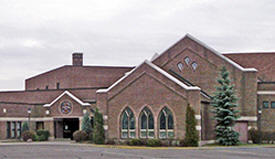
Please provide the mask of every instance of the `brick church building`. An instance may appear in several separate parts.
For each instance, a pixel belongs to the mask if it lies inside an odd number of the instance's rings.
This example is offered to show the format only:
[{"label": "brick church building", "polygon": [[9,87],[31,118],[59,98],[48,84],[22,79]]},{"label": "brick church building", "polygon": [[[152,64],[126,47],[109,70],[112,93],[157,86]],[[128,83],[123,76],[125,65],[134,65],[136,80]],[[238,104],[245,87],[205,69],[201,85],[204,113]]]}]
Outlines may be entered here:
[{"label": "brick church building", "polygon": [[0,139],[18,138],[21,134],[21,126],[24,121],[29,121],[32,130],[45,129],[49,130],[52,138],[70,138],[73,132],[80,129],[84,113],[89,112],[92,118],[96,107],[103,113],[105,134],[107,139],[150,138],[168,139],[166,138],[183,139],[185,134],[185,112],[188,104],[195,110],[197,122],[196,128],[200,135],[200,141],[213,140],[215,135],[213,129],[215,124],[212,118],[210,100],[215,90],[216,82],[221,67],[225,66],[230,73],[230,77],[234,83],[240,112],[240,117],[237,122],[235,128],[241,135],[240,140],[246,143],[248,129],[257,128],[263,131],[275,131],[275,84],[275,53],[245,53],[223,54],[216,51],[202,42],[188,34],[160,55],[155,55],[150,61],[146,60],[136,67],[85,66],[83,66],[83,54],[74,52],[72,65],[66,65],[30,78],[25,80],[25,90],[0,92]]}]

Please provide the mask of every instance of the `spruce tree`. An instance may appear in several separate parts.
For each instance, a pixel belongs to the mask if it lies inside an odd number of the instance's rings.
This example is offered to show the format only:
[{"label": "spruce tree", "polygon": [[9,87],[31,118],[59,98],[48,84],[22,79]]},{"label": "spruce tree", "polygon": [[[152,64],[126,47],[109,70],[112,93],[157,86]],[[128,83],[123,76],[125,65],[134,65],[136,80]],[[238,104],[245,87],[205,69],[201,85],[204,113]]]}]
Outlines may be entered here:
[{"label": "spruce tree", "polygon": [[88,134],[92,132],[91,119],[90,121],[89,113],[88,112],[84,114],[83,120],[81,125],[82,131],[84,131]]},{"label": "spruce tree", "polygon": [[104,126],[103,117],[103,116],[96,107],[96,110],[94,116],[94,128],[93,137],[94,143],[99,144],[103,144],[105,139],[103,124]]},{"label": "spruce tree", "polygon": [[184,146],[198,146],[199,137],[198,133],[196,129],[197,122],[195,118],[195,113],[193,109],[191,108],[189,104],[188,104],[186,112],[186,130],[184,142]]},{"label": "spruce tree", "polygon": [[216,121],[215,131],[216,135],[216,142],[220,144],[221,145],[227,145],[225,146],[235,145],[239,143],[239,133],[235,132],[233,128],[238,117],[238,112],[240,112],[236,110],[237,104],[236,105],[237,99],[234,90],[234,85],[231,84],[231,80],[229,78],[229,73],[226,69],[225,67],[222,67],[220,74],[220,76],[217,81],[219,85],[216,87],[216,91],[212,99],[211,104],[213,108],[214,118]]}]

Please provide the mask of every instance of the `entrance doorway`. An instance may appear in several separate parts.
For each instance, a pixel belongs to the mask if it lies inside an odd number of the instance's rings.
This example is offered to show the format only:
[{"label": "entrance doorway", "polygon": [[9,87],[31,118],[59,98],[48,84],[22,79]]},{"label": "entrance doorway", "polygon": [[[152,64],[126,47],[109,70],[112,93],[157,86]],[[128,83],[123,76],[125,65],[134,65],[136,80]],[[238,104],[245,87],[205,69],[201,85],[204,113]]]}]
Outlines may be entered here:
[{"label": "entrance doorway", "polygon": [[79,130],[79,119],[77,118],[58,118],[54,120],[54,134],[55,138],[73,138],[73,133],[78,130]]},{"label": "entrance doorway", "polygon": [[240,136],[239,135],[239,140],[243,143],[247,143],[248,139],[248,123],[245,121],[237,121],[234,127],[235,131],[236,131],[238,132]]}]

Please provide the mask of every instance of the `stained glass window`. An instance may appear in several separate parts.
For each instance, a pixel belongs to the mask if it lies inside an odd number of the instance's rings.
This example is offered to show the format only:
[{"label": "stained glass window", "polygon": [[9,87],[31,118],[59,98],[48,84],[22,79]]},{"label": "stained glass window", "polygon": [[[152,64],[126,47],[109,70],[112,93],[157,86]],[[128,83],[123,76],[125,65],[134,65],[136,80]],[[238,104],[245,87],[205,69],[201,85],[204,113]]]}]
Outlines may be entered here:
[{"label": "stained glass window", "polygon": [[191,61],[189,57],[185,57],[185,59],[184,60],[187,65],[191,62],[189,61]]},{"label": "stained glass window", "polygon": [[146,107],[145,107],[141,113],[140,120],[140,137],[143,138],[153,138],[154,136],[154,120],[152,112]]},{"label": "stained glass window", "polygon": [[123,112],[121,118],[121,137],[124,138],[134,138],[136,137],[135,128],[135,118],[133,113],[130,108],[127,107]]},{"label": "stained glass window", "polygon": [[192,65],[193,70],[196,70],[198,66],[199,65],[195,62],[193,62]]},{"label": "stained glass window", "polygon": [[177,65],[179,70],[182,71],[183,69],[183,65],[180,61]]},{"label": "stained glass window", "polygon": [[160,113],[159,118],[159,137],[162,138],[173,138],[174,136],[174,124],[172,112],[166,107],[165,108],[164,107]]}]

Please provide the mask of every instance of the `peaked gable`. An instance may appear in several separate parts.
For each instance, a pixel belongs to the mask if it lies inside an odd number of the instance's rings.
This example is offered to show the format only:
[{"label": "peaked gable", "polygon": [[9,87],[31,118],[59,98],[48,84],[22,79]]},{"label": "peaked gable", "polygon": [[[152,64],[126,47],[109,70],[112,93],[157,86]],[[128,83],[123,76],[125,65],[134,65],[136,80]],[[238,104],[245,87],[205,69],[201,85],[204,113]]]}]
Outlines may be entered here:
[{"label": "peaked gable", "polygon": [[[130,76],[131,75],[138,71],[144,66],[147,66],[153,70],[159,73],[165,77],[178,86],[186,90],[200,90],[200,88],[196,86],[188,86],[173,76],[162,69],[160,68],[156,65],[147,60],[145,60],[145,61],[134,69],[127,73],[120,79],[117,81],[107,89],[103,89],[97,90],[97,93],[105,93],[110,92],[117,87],[119,87],[120,83],[124,83],[122,82],[128,79]],[[145,71],[140,71],[143,72],[147,72]]]},{"label": "peaked gable", "polygon": [[218,57],[219,60],[221,60],[234,67],[241,71],[248,72],[255,72],[258,70],[254,68],[245,68],[231,60],[212,48],[201,41],[197,39],[189,34],[186,34],[185,36],[169,48],[157,57],[154,58],[154,60],[152,60],[152,64],[153,63],[161,67],[162,67],[176,56],[181,52],[187,48],[188,48],[197,52],[200,52],[201,56],[209,59],[210,61],[211,55],[207,55],[210,53],[216,57],[215,60]]},{"label": "peaked gable", "polygon": [[61,94],[50,103],[48,104],[42,105],[45,107],[50,107],[55,103],[61,98],[65,95],[67,95],[71,98],[78,103],[83,106],[90,106],[90,104],[89,103],[85,103],[83,102],[78,98],[68,91],[65,91]]}]

